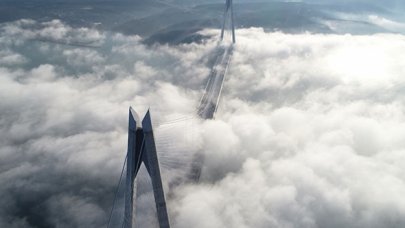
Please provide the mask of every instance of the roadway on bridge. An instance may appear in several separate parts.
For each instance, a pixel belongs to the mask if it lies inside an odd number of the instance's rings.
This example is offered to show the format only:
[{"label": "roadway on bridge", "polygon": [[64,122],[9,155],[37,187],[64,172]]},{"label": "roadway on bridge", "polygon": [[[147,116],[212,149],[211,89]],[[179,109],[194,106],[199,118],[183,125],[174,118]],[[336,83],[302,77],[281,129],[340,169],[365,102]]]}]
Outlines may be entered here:
[{"label": "roadway on bridge", "polygon": [[[197,109],[197,114],[203,119],[213,119],[219,103],[222,90],[225,78],[229,65],[233,51],[233,43],[228,46],[218,45],[216,59],[210,73],[206,87],[201,99],[199,105]],[[199,182],[205,158],[205,154],[201,151],[194,155],[190,173],[188,179],[194,182]]]},{"label": "roadway on bridge", "polygon": [[207,84],[203,95],[199,104],[197,113],[201,118],[206,119],[213,119],[213,118],[218,106],[223,85],[225,77],[229,64],[233,50],[233,44],[228,46],[218,46],[218,54],[209,76]]}]

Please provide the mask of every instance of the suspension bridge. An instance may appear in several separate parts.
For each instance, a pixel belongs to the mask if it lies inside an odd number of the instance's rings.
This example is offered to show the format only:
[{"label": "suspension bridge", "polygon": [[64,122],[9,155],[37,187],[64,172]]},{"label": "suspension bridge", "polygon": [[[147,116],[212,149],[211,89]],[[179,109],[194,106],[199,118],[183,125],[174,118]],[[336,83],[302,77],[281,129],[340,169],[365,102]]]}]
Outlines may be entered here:
[{"label": "suspension bridge", "polygon": [[[128,148],[127,153],[117,189],[108,223],[108,228],[133,228],[137,218],[134,216],[137,197],[137,185],[135,181],[142,164],[144,164],[152,184],[152,189],[155,203],[156,215],[159,228],[170,228],[170,220],[167,207],[158,158],[152,125],[150,112],[148,111],[142,121],[131,107],[129,113],[128,136]],[[207,83],[199,104],[197,108],[197,115],[202,119],[213,119],[218,107],[225,78],[231,59],[233,51],[233,45],[236,41],[235,36],[235,32],[233,8],[233,4],[232,0],[226,0],[222,28],[220,37],[221,41],[218,45],[214,63],[209,75]],[[193,156],[190,170],[186,181],[198,182],[200,178],[205,157],[203,152],[198,152]],[[222,44],[227,21],[229,21],[232,35],[232,43],[228,45]],[[120,195],[124,195],[124,197],[117,197]]]}]

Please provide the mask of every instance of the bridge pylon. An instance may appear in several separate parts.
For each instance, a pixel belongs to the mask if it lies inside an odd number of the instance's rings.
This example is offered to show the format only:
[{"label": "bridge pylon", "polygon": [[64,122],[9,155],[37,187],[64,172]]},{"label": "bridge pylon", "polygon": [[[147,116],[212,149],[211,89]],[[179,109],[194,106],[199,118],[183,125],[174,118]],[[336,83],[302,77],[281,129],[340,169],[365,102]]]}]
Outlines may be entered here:
[{"label": "bridge pylon", "polygon": [[221,41],[222,41],[224,37],[224,33],[227,17],[230,16],[231,23],[232,37],[232,42],[234,43],[236,42],[235,38],[235,34],[234,17],[233,4],[233,0],[226,0],[225,7],[223,23],[221,33]]},{"label": "bridge pylon", "polygon": [[160,228],[170,228],[169,219],[166,206],[166,202],[162,182],[159,164],[154,137],[150,114],[149,109],[141,123],[136,112],[130,107],[129,114],[128,137],[127,166],[125,194],[125,203],[123,227],[126,228],[132,228],[134,223],[134,219],[133,215],[135,210],[134,199],[136,199],[136,194],[134,188],[135,179],[142,164],[142,162],[145,166],[151,179],[153,190],[156,207],[157,217]]}]

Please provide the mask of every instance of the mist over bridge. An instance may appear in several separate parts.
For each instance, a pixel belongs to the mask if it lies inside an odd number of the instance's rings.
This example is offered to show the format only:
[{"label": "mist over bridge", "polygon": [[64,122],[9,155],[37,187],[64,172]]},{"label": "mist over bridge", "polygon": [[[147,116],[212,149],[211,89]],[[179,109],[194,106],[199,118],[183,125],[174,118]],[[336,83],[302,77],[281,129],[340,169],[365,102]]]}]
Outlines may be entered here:
[{"label": "mist over bridge", "polygon": [[[109,220],[108,227],[117,227],[132,228],[136,222],[134,214],[137,195],[137,185],[135,180],[142,163],[144,164],[152,183],[152,191],[154,196],[157,221],[160,228],[170,228],[170,220],[166,205],[166,201],[160,170],[151,120],[149,110],[144,118],[141,122],[134,109],[130,108],[129,116],[128,135],[128,146],[127,155],[125,160]],[[235,35],[233,19],[233,11],[232,0],[226,0],[223,23],[221,33],[221,40],[218,44],[214,64],[210,72],[205,89],[197,109],[198,116],[203,119],[213,119],[219,103],[222,89],[227,71],[233,51],[233,46],[235,42]],[[193,158],[191,169],[185,181],[199,182],[200,177],[205,158],[204,153],[200,150]],[[232,38],[232,43],[228,44],[223,44],[224,35],[227,18],[230,18]],[[123,196],[120,199],[120,191]],[[142,125],[138,124],[142,122]]]}]

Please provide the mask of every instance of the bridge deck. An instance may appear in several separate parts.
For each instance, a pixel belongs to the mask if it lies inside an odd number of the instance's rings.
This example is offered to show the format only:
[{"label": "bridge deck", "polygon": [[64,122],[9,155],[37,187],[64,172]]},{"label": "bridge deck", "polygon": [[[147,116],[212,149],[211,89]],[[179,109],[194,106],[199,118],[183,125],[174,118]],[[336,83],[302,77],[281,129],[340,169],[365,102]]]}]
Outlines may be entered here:
[{"label": "bridge deck", "polygon": [[[210,73],[206,87],[197,110],[198,115],[203,119],[213,119],[218,106],[223,85],[232,54],[233,50],[233,45],[230,45],[226,47],[221,46],[212,69]],[[191,170],[188,179],[195,182],[199,181],[205,157],[203,152],[195,153],[193,160]]]},{"label": "bridge deck", "polygon": [[203,95],[199,104],[197,113],[201,118],[206,119],[212,119],[217,108],[223,85],[223,84],[233,50],[233,46],[231,45],[227,47],[219,47],[220,49],[216,59],[213,67],[210,73],[206,87]]}]

